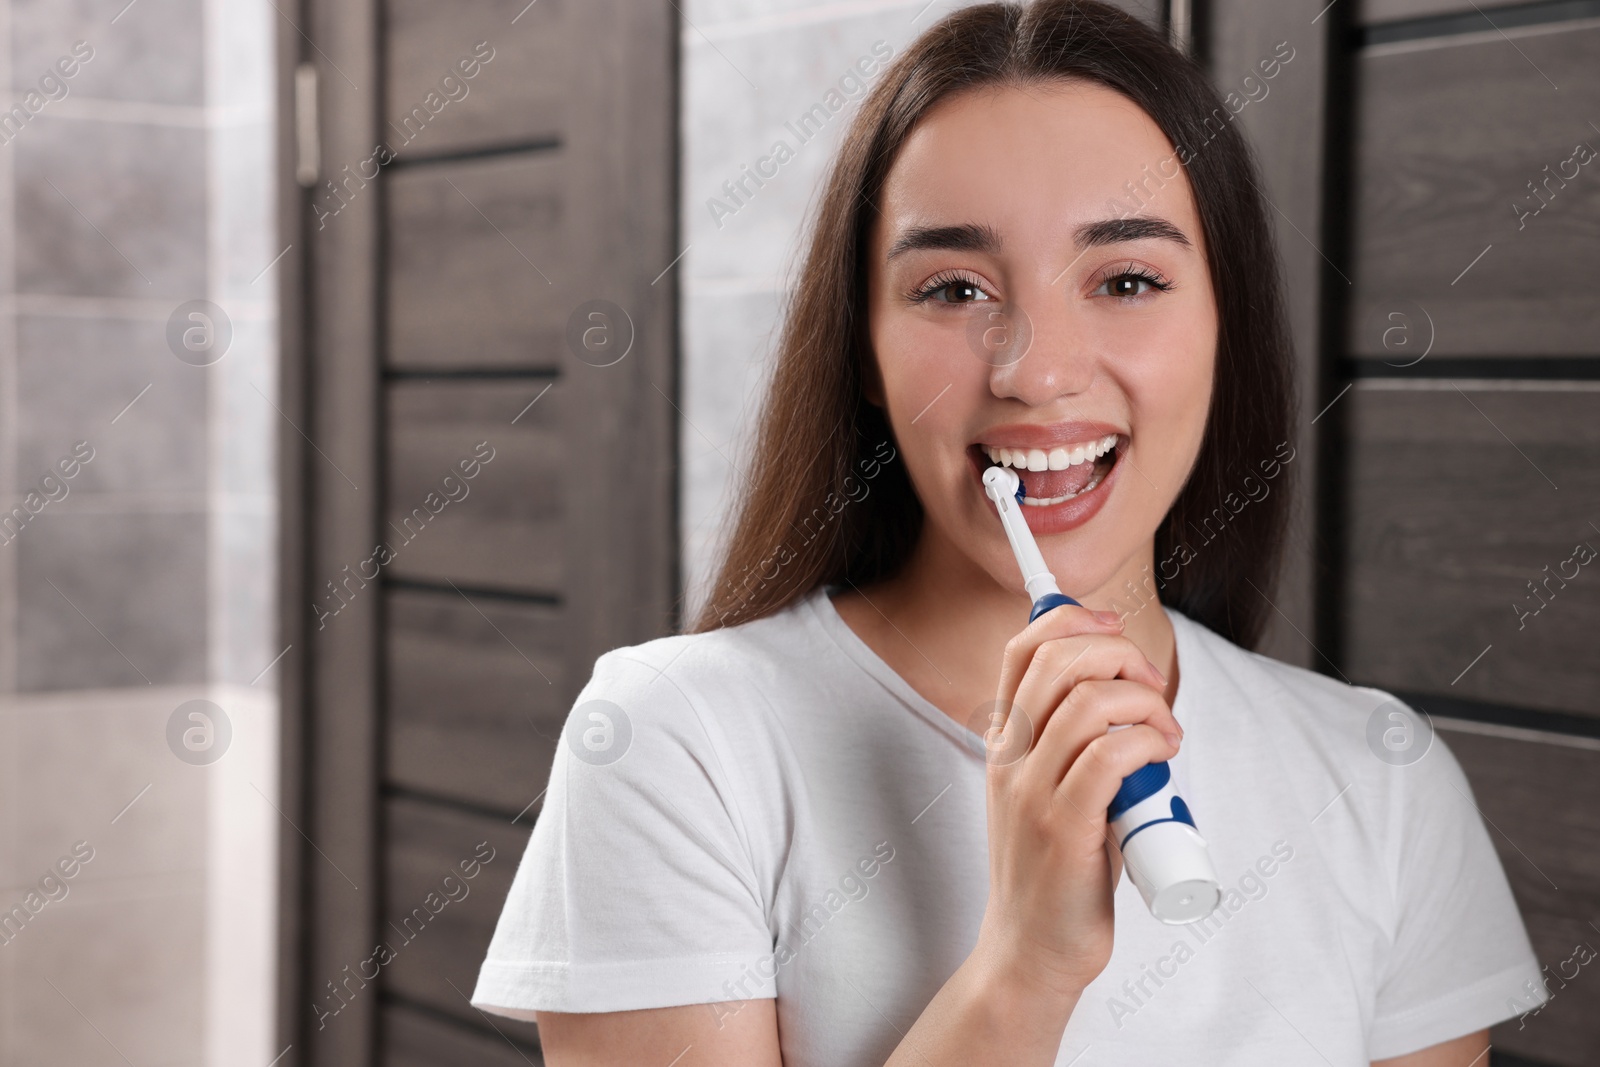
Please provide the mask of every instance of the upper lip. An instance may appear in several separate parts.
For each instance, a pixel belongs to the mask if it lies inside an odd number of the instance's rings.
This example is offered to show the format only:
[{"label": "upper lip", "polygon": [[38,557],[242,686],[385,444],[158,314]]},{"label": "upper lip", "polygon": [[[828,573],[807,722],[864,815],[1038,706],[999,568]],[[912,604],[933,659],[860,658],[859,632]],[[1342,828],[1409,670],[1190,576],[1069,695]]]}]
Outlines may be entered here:
[{"label": "upper lip", "polygon": [[980,446],[1047,450],[1089,443],[1110,435],[1125,436],[1122,430],[1108,423],[1074,421],[1046,424],[1015,423],[994,426],[985,431],[974,443]]}]

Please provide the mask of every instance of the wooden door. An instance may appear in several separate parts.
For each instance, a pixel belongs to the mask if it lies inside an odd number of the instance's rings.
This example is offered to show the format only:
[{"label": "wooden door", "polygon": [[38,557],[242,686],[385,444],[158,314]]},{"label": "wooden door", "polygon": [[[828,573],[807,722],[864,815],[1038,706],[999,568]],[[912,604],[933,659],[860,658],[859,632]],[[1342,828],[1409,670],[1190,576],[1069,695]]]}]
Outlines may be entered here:
[{"label": "wooden door", "polygon": [[283,243],[291,247],[283,410],[290,423],[283,466],[286,661],[283,1019],[284,1064],[407,1065],[539,1063],[535,1028],[478,1013],[466,1000],[539,804],[564,715],[600,652],[669,632],[676,622],[675,447],[675,14],[669,2],[538,0],[307,0],[281,12]]},{"label": "wooden door", "polygon": [[1213,0],[1197,23],[1202,53],[1220,89],[1241,91],[1257,60],[1283,41],[1297,54],[1265,94],[1237,114],[1258,150],[1277,217],[1304,384],[1302,425],[1315,467],[1285,598],[1317,670],[1392,691],[1426,712],[1465,768],[1556,996],[1542,1012],[1494,1029],[1494,1063],[1575,1066],[1600,1062],[1595,986],[1574,962],[1576,948],[1600,944],[1600,571],[1588,564],[1600,547],[1600,272],[1600,160],[1600,34],[1600,4],[1411,0],[1286,4],[1271,0]]}]

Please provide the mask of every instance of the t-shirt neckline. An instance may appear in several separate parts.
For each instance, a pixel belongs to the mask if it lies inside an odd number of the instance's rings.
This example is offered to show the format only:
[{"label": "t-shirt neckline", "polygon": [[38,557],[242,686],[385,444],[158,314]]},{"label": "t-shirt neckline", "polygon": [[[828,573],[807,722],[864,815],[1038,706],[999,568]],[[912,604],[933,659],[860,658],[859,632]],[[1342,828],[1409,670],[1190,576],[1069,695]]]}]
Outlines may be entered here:
[{"label": "t-shirt neckline", "polygon": [[[985,760],[976,734],[955,723],[951,718],[913,687],[855,632],[836,610],[827,586],[820,586],[807,598],[806,606],[819,626],[840,650],[862,670],[918,715],[961,745],[977,764]],[[1173,704],[1173,716],[1188,729],[1193,717],[1189,712],[1197,680],[1193,676],[1201,658],[1194,646],[1188,618],[1162,605],[1174,629],[1176,659],[1179,665],[1179,689]]]}]

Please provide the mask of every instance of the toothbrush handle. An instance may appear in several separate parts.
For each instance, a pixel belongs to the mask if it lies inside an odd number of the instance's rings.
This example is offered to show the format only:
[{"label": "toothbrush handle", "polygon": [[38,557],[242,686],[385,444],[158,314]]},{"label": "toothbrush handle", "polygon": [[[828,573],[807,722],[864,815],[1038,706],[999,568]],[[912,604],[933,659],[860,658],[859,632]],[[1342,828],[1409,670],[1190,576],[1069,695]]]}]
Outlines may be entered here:
[{"label": "toothbrush handle", "polygon": [[1030,623],[1049,611],[1060,606],[1081,606],[1079,602],[1061,593],[1047,593],[1034,602],[1029,619]]}]

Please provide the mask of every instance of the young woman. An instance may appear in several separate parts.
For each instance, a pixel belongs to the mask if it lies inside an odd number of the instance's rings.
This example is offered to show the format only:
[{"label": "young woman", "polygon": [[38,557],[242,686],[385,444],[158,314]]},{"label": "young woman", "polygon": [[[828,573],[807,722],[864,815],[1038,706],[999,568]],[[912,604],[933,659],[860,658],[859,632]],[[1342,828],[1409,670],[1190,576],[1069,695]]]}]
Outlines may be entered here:
[{"label": "young woman", "polygon": [[[1442,742],[1407,766],[1381,760],[1368,745],[1369,721],[1405,725],[1407,710],[1387,696],[1246,652],[1266,624],[1296,452],[1290,440],[1290,356],[1268,220],[1246,145],[1201,71],[1149,29],[1105,4],[1059,1],[965,8],[929,30],[883,74],[849,130],[826,188],[775,362],[755,452],[739,462],[742,504],[713,593],[693,632],[605,654],[572,712],[532,837],[480,976],[475,1005],[537,1021],[549,1064],[732,1067],[1216,1064],[1481,1065],[1489,1025],[1541,1000],[1536,961],[1464,777]],[[1157,922],[1121,870],[1104,815],[1124,775],[1167,759],[1209,845],[1225,895],[1213,916],[1185,927]],[[1082,602],[1026,622],[1030,604],[980,475],[995,461],[1022,469],[1027,519],[1061,588]],[[1027,746],[1021,758],[989,759],[983,733]]]}]

